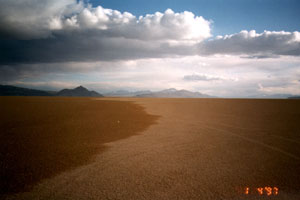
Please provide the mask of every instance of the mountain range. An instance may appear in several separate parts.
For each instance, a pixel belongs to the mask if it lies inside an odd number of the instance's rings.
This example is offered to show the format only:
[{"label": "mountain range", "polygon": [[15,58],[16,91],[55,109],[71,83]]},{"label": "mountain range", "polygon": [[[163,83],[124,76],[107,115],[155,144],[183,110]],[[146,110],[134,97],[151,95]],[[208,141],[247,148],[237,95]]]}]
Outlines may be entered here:
[{"label": "mountain range", "polygon": [[[76,97],[101,97],[105,96],[110,97],[130,97],[153,98],[216,98],[216,97],[205,94],[198,92],[193,92],[186,90],[178,90],[174,88],[167,89],[155,92],[149,90],[139,91],[135,91],[133,92],[125,90],[119,90],[112,92],[101,94],[97,92],[89,90],[82,86],[77,87],[73,89],[63,89],[59,91],[48,91],[32,89],[7,85],[0,85],[0,96],[53,96]],[[285,98],[292,99],[300,99],[300,96],[296,96],[285,94],[277,94],[273,95],[250,96],[247,98],[252,98],[287,99]]]},{"label": "mountain range", "polygon": [[290,99],[300,99],[300,96],[289,96],[291,97],[287,97]]},{"label": "mountain range", "polygon": [[104,96],[94,91],[90,91],[82,86],[77,87],[73,89],[64,89],[57,92],[51,91],[47,91],[31,89],[13,86],[7,85],[0,85],[0,96],[55,96],[74,97],[102,97]]},{"label": "mountain range", "polygon": [[112,97],[135,97],[139,95],[151,93],[151,91],[149,90],[136,91],[134,92],[126,90],[119,90],[115,91],[106,93],[104,93],[105,96]]},{"label": "mountain range", "polygon": [[178,90],[174,88],[169,88],[171,89],[168,89],[156,92],[150,92],[142,94],[137,95],[137,97],[142,97],[159,98],[214,98],[214,97],[209,95],[198,92],[193,92],[186,90]]},{"label": "mountain range", "polygon": [[[76,97],[103,97],[103,95],[98,93],[94,91],[90,91],[82,86],[77,87],[73,89],[63,89],[57,92],[53,91],[46,91],[19,87],[7,85],[0,85],[0,96],[53,96]],[[153,92],[149,90],[132,92],[125,90],[119,90],[114,92],[106,93],[105,92],[105,96],[118,97],[135,97],[170,98],[214,98],[211,96],[197,92],[193,92],[186,90],[179,90],[172,88],[168,89],[156,92]]]},{"label": "mountain range", "polygon": [[292,97],[292,95],[290,94],[258,94],[256,95],[251,95],[244,97],[247,98],[262,99],[286,99]]},{"label": "mountain range", "polygon": [[50,92],[46,91],[31,89],[19,87],[7,85],[0,85],[0,96],[54,96],[54,94]]}]

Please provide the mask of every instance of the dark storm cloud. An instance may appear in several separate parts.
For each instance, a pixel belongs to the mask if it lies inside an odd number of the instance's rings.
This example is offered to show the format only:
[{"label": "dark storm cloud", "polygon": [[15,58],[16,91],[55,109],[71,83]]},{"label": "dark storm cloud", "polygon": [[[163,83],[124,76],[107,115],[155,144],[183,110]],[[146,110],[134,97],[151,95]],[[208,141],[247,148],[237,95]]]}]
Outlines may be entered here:
[{"label": "dark storm cloud", "polygon": [[0,64],[4,65],[5,64],[32,63],[64,62],[75,61],[95,61],[122,60],[144,58],[160,57],[176,55],[190,55],[195,52],[195,48],[188,45],[172,46],[167,42],[149,42],[133,39],[115,38],[109,37],[95,33],[91,32],[87,32],[70,36],[65,34],[57,34],[50,38],[45,39],[25,40],[0,40]]},{"label": "dark storm cloud", "polygon": [[83,8],[83,2],[76,2],[76,0],[10,0],[0,0],[0,35],[4,37],[22,39],[33,39],[46,38],[50,36],[53,29],[55,29],[55,20],[63,16],[69,16],[75,13],[80,12]]}]

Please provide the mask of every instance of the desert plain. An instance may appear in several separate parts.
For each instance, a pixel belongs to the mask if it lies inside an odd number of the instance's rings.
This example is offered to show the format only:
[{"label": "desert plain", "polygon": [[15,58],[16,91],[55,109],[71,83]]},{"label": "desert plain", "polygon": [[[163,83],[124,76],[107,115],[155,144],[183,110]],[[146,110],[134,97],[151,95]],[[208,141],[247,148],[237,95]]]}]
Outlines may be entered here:
[{"label": "desert plain", "polygon": [[295,99],[284,100],[272,99],[216,99],[108,98],[19,97],[0,97],[0,199],[7,199],[209,199],[300,199],[300,101]]}]

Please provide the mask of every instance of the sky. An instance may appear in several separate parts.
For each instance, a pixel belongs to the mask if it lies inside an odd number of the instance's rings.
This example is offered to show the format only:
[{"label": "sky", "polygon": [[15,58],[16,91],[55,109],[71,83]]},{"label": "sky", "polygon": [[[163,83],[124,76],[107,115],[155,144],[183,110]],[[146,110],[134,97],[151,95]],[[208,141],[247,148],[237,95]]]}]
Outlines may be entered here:
[{"label": "sky", "polygon": [[80,1],[72,0],[0,0],[0,83],[39,89],[56,90],[75,87],[81,85],[102,93],[119,90],[127,90],[131,91],[146,90],[156,91],[169,88],[186,89],[220,97],[262,97],[279,94],[300,95],[300,11],[300,0],[200,0],[157,0],[147,1],[129,0],[125,1],[101,0]]},{"label": "sky", "polygon": [[209,0],[186,0],[182,1],[176,0],[153,0],[149,1],[133,0],[120,1],[104,0],[94,0],[89,2],[96,6],[97,5],[101,5],[107,8],[115,9],[124,12],[130,12],[137,16],[158,12],[163,12],[170,7],[175,12],[191,11],[198,16],[202,16],[205,18],[214,22],[212,31],[213,35],[220,35],[231,34],[239,32],[242,30],[255,30],[258,32],[262,32],[265,30],[282,31],[280,30],[291,31],[295,31],[299,30],[299,26],[300,12],[299,13],[300,4],[300,0]]}]

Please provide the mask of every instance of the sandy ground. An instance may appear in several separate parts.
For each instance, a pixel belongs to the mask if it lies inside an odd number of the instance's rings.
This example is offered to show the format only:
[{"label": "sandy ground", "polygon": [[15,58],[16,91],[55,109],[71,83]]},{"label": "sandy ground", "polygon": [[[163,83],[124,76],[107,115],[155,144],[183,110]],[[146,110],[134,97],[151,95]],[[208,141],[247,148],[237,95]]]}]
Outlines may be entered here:
[{"label": "sandy ground", "polygon": [[[300,101],[294,100],[260,100],[204,99],[113,99],[123,101],[132,101],[146,108],[147,113],[161,116],[157,122],[138,135],[125,139],[107,143],[108,150],[101,153],[95,158],[94,162],[60,174],[53,178],[45,180],[33,188],[30,192],[9,196],[6,199],[209,199],[300,199],[300,122]],[[259,187],[275,187],[279,189],[278,194],[267,195],[265,190],[261,196],[255,190]],[[249,195],[244,194],[246,187],[249,187]]]}]

